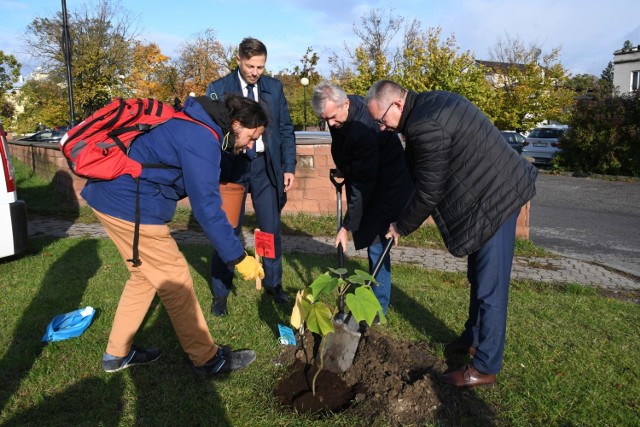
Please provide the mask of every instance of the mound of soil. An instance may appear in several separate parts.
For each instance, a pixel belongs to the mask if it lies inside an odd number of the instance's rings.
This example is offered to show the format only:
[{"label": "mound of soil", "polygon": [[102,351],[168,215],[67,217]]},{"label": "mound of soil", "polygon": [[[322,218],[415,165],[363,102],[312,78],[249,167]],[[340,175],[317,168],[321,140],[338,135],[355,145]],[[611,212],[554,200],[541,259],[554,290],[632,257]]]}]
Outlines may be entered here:
[{"label": "mound of soil", "polygon": [[352,367],[346,372],[338,375],[321,369],[316,381],[316,396],[312,392],[312,382],[317,370],[314,356],[319,346],[319,339],[308,333],[303,337],[298,337],[299,348],[290,347],[281,354],[279,363],[288,366],[288,375],[279,381],[274,392],[282,404],[301,412],[317,414],[318,417],[330,417],[332,413],[347,411],[363,418],[372,423],[382,422],[386,425],[421,425],[432,422],[447,425],[492,425],[493,411],[483,402],[477,398],[473,390],[460,389],[440,383],[435,377],[450,368],[455,368],[465,363],[464,359],[447,361],[437,358],[427,344],[399,341],[383,335],[374,328],[364,330]]}]

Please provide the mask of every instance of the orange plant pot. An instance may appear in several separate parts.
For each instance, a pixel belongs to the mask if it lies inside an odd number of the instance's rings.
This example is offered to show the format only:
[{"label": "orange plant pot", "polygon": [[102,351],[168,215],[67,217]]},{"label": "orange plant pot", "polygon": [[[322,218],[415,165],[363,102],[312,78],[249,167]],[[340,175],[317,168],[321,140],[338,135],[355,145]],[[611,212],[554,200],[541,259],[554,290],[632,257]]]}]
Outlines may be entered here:
[{"label": "orange plant pot", "polygon": [[229,222],[234,228],[238,226],[243,201],[244,191],[244,186],[234,183],[220,183],[220,192],[222,200],[222,209],[225,213]]}]

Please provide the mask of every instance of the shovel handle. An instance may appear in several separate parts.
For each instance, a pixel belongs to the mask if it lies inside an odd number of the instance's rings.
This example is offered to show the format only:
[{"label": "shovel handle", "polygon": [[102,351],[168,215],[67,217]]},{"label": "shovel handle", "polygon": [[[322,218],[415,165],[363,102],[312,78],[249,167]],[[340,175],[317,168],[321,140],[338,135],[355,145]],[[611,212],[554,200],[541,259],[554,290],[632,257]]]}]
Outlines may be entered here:
[{"label": "shovel handle", "polygon": [[[336,188],[338,190],[340,190],[344,184],[344,177],[342,173],[339,169],[335,168],[331,168],[329,174],[330,180]],[[342,179],[342,181],[337,181],[337,179]]]},{"label": "shovel handle", "polygon": [[[261,290],[262,288],[262,279],[258,276],[255,278],[256,290]],[[260,257],[258,254],[257,248],[254,248],[255,252],[254,253],[255,260],[259,263],[261,262]],[[257,227],[254,231],[254,244],[255,242],[255,237],[256,233],[260,231]]]},{"label": "shovel handle", "polygon": [[[331,168],[329,176],[331,181],[336,188],[337,210],[337,231],[339,232],[342,226],[342,201],[341,190],[344,183],[344,177],[339,169],[335,168]],[[337,248],[338,252],[338,264],[339,268],[344,268],[344,249],[340,243]],[[338,181],[337,179],[342,179],[342,181]]]},{"label": "shovel handle", "polygon": [[389,254],[391,248],[394,242],[394,238],[390,238],[386,243],[386,244],[378,260],[375,265],[371,275],[375,278],[380,270],[385,257]]}]

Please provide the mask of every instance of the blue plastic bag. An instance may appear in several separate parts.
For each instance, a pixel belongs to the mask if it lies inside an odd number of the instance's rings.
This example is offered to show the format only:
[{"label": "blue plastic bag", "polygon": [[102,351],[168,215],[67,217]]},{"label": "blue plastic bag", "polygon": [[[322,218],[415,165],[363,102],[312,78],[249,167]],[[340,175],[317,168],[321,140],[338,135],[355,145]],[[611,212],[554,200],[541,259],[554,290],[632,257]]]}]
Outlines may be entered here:
[{"label": "blue plastic bag", "polygon": [[79,336],[88,328],[92,321],[95,314],[95,310],[89,306],[82,309],[79,309],[65,314],[61,314],[54,317],[47,327],[45,334],[42,339],[43,342],[59,341]]}]

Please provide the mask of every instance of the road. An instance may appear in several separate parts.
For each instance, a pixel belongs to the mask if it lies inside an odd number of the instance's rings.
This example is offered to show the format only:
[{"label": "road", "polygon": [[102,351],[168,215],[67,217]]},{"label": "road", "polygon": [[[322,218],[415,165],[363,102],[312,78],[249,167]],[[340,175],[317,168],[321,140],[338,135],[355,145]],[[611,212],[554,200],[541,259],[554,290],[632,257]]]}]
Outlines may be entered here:
[{"label": "road", "polygon": [[530,239],[537,245],[559,254],[588,261],[592,261],[640,277],[640,182],[625,182],[551,175],[540,173],[537,182],[537,193],[531,204],[530,221]]}]

